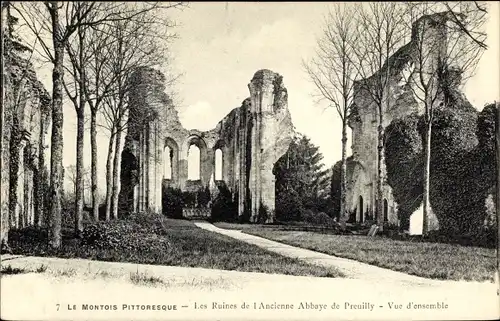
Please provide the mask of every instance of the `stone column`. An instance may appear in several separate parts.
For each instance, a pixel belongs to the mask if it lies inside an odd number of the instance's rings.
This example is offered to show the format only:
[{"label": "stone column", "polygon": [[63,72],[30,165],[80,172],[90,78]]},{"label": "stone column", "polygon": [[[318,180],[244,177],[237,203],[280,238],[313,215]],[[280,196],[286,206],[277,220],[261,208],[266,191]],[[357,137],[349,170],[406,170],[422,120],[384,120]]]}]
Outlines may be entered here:
[{"label": "stone column", "polygon": [[135,212],[139,211],[138,205],[139,205],[140,178],[141,173],[140,168],[140,155],[138,145],[134,140],[131,145],[132,147],[133,153],[136,158],[137,164],[137,169],[136,173],[137,177],[137,182],[134,186],[133,197],[133,209]]},{"label": "stone column", "polygon": [[287,150],[292,138],[293,127],[287,104],[287,92],[282,82],[282,76],[269,70],[257,71],[249,85],[251,103],[252,127],[252,149],[250,177],[250,188],[252,199],[252,208],[251,221],[256,223],[262,210],[267,211],[266,223],[274,222],[275,202],[275,178],[272,172],[275,163]]},{"label": "stone column", "polygon": [[241,132],[240,130],[239,150],[240,160],[239,167],[238,196],[238,217],[241,219],[245,213],[246,207],[249,204],[246,204],[247,194],[247,156],[248,142],[248,128],[250,127],[248,114],[249,110],[248,102],[249,101],[245,100],[242,105],[241,109],[240,122]]},{"label": "stone column", "polygon": [[261,105],[262,85],[258,82],[263,80],[258,78],[254,77],[249,85],[252,103],[251,106],[252,123],[251,136],[251,163],[249,183],[249,188],[251,200],[250,217],[250,221],[255,223],[258,219],[260,200],[259,196],[260,186],[260,155],[261,151],[260,146],[260,119],[261,115],[260,113]]},{"label": "stone column", "polygon": [[145,209],[146,189],[145,191],[146,172],[147,168],[146,153],[146,133],[144,128],[141,132],[140,137],[140,178],[139,183],[140,181],[139,190],[139,211],[144,211]]},{"label": "stone column", "polygon": [[155,122],[155,128],[156,126],[155,135],[156,156],[155,169],[155,196],[156,194],[155,203],[155,211],[161,214],[162,210],[162,191],[163,169],[163,162],[165,161],[163,158],[163,141],[161,133],[158,122]]}]

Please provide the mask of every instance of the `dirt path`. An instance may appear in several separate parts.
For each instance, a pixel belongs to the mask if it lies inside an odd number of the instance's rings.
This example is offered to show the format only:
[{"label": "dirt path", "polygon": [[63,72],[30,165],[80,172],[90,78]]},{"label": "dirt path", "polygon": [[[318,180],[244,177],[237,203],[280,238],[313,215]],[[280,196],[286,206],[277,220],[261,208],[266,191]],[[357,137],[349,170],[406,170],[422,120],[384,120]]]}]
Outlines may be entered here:
[{"label": "dirt path", "polygon": [[300,259],[307,262],[323,266],[332,266],[337,268],[349,278],[385,283],[392,282],[392,283],[414,285],[435,285],[455,283],[479,283],[477,282],[467,282],[445,281],[436,280],[415,276],[400,272],[375,266],[350,259],[342,258],[326,254],[281,243],[260,237],[244,233],[240,231],[236,230],[223,229],[206,222],[195,222],[195,225],[206,230],[222,234],[247,243],[252,244],[273,252],[286,256]]},{"label": "dirt path", "polygon": [[[1,256],[1,265],[35,272],[1,276],[1,319],[30,320],[249,320],[351,320],[355,319],[384,320],[418,319],[423,320],[476,319],[496,319],[499,315],[497,288],[493,283],[438,281],[415,277],[353,261],[339,258],[289,246],[232,230],[225,230],[206,223],[196,223],[200,228],[227,235],[284,255],[298,258],[315,264],[333,265],[346,273],[350,278],[319,278],[193,268],[95,261],[82,259],[65,259],[41,257]],[[143,282],[133,282],[134,276],[138,276]]]}]

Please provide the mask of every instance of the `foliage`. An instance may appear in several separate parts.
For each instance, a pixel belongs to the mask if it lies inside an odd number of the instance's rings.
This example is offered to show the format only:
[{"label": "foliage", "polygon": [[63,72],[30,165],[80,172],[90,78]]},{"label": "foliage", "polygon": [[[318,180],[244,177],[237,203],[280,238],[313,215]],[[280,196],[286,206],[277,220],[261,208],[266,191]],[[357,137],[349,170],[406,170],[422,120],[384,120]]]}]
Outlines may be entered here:
[{"label": "foliage", "polygon": [[211,212],[211,220],[216,221],[233,222],[237,219],[238,209],[238,195],[235,195],[234,200],[232,194],[224,182],[220,181],[222,182],[217,182],[217,187],[219,191],[212,203]]},{"label": "foliage", "polygon": [[125,147],[122,152],[121,158],[120,185],[121,187],[119,197],[119,213],[122,215],[127,215],[133,212],[133,202],[134,188],[138,183],[138,162],[135,156],[130,150],[127,145],[128,141],[126,137]]},{"label": "foliage", "polygon": [[[31,229],[15,230],[9,240],[13,253],[40,256],[52,256],[64,258],[81,258],[105,261],[206,268],[295,275],[303,275],[327,277],[334,277],[343,275],[334,268],[327,269],[302,262],[297,259],[284,257],[252,245],[221,235],[200,229],[189,221],[168,219],[161,215],[144,213],[134,213],[128,219],[124,219],[88,224],[86,228],[88,237],[84,240],[74,239],[64,234],[61,248],[57,249],[50,248],[47,243],[47,232],[40,233],[41,229]],[[31,233],[28,243],[27,232]]]},{"label": "foliage", "polygon": [[275,207],[276,205],[276,219],[279,221],[299,221],[304,210],[305,210],[299,195],[295,190],[291,189],[276,196]]},{"label": "foliage", "polygon": [[[485,201],[494,186],[494,159],[491,154],[494,143],[494,112],[488,107],[479,115],[467,101],[462,101],[456,105],[435,109],[432,127],[430,194],[431,206],[439,221],[440,232],[447,235],[471,235],[483,233],[482,228],[486,215]],[[386,159],[388,183],[392,187],[396,201],[399,205],[399,214],[403,227],[407,227],[409,215],[422,203],[423,156],[422,152],[423,118],[413,115],[392,122],[387,129],[386,138]],[[485,157],[490,152],[490,158]]]},{"label": "foliage", "polygon": [[332,211],[334,217],[340,218],[341,202],[341,171],[342,161],[337,161],[332,168],[331,187]]},{"label": "foliage", "polygon": [[167,187],[163,186],[163,191],[162,202],[163,214],[171,218],[182,218],[183,196],[183,194],[181,190],[177,188]]},{"label": "foliage", "polygon": [[204,189],[199,189],[196,193],[197,203],[197,207],[204,208],[206,208],[208,205],[211,199],[210,191],[207,185]]},{"label": "foliage", "polygon": [[386,136],[385,157],[387,169],[387,183],[392,187],[395,200],[398,205],[398,214],[402,228],[407,229],[409,225],[409,220],[410,216],[420,205],[422,201],[423,183],[422,184],[423,174],[422,138],[418,131],[419,116],[413,114],[406,117],[394,120],[386,129]]},{"label": "foliage", "polygon": [[85,226],[82,235],[82,244],[88,246],[100,248],[108,248],[115,249],[119,247],[121,242],[120,231],[111,224],[104,222],[96,222]]},{"label": "foliage", "polygon": [[300,221],[322,226],[328,226],[332,227],[337,225],[333,219],[325,213],[323,212],[316,213],[311,210],[307,210],[303,211],[300,217]]},{"label": "foliage", "polygon": [[324,170],[321,161],[323,157],[318,147],[311,143],[308,137],[301,135],[297,135],[291,143],[288,150],[276,163],[273,169],[276,179],[276,218],[279,220],[290,220],[298,217],[302,208],[312,210],[316,212],[322,211],[327,212],[331,212],[330,181],[330,170]]}]

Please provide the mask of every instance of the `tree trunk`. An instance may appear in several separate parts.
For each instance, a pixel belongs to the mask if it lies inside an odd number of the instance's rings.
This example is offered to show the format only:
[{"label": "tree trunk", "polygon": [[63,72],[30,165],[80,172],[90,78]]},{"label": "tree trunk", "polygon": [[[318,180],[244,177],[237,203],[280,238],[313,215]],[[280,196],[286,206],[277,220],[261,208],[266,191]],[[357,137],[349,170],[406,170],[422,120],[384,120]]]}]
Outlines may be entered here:
[{"label": "tree trunk", "polygon": [[85,102],[80,93],[80,105],[77,110],[77,123],[76,156],[76,167],[75,190],[75,234],[79,237],[83,231],[83,177],[84,167],[83,163],[84,137],[84,106]]},{"label": "tree trunk", "polygon": [[378,149],[377,158],[377,191],[376,210],[377,224],[380,232],[383,228],[383,223],[384,219],[383,212],[383,196],[384,198],[383,191],[383,163],[384,141],[384,137],[383,118],[380,114],[379,120],[378,131],[378,142],[377,151]]},{"label": "tree trunk", "polygon": [[[8,88],[12,85],[5,70],[5,59],[9,54],[3,52],[0,56],[1,64],[1,71],[2,83],[0,87],[1,92],[0,109],[0,247],[7,247],[9,226],[10,226],[9,219],[9,160],[10,156],[8,151],[10,150],[8,139],[9,134],[8,129],[9,126],[6,118],[7,100],[7,94],[5,88]],[[1,23],[1,32],[0,36],[2,49],[7,48],[4,45],[7,28],[7,23]],[[2,22],[7,21],[8,15],[8,4],[2,2],[1,9]]]},{"label": "tree trunk", "polygon": [[113,170],[113,179],[112,202],[112,214],[114,219],[118,219],[118,204],[120,188],[120,178],[121,146],[121,141],[122,131],[121,129],[116,133],[115,152]]},{"label": "tree trunk", "polygon": [[50,11],[52,20],[53,39],[54,51],[54,66],[52,76],[53,85],[52,102],[52,118],[51,153],[50,190],[50,201],[51,205],[50,214],[50,224],[49,243],[52,248],[59,248],[61,245],[61,209],[63,174],[62,160],[63,154],[63,79],[64,71],[63,67],[64,59],[64,45],[61,32],[61,27],[59,23],[59,15],[57,2],[52,2]]},{"label": "tree trunk", "polygon": [[422,231],[422,235],[426,235],[429,230],[430,201],[430,167],[431,145],[431,132],[432,124],[428,112],[425,116],[425,120],[424,145],[424,173],[423,182],[423,212]]},{"label": "tree trunk", "polygon": [[110,220],[112,195],[113,179],[113,175],[112,177],[113,171],[112,167],[113,165],[113,156],[115,136],[115,129],[112,129],[111,134],[109,140],[108,149],[108,153],[106,167],[106,221]]},{"label": "tree trunk", "polygon": [[97,113],[95,109],[91,107],[91,126],[90,130],[91,138],[91,183],[92,203],[93,217],[95,221],[99,221],[99,206],[98,202],[97,177],[97,164],[98,160],[97,155],[97,122],[96,117],[97,119]]},{"label": "tree trunk", "polygon": [[9,227],[18,227],[18,219],[16,216],[16,211],[18,200],[18,195],[17,193],[19,176],[19,168],[21,164],[20,157],[21,140],[19,138],[19,128],[17,115],[14,115],[12,119],[11,125],[10,146],[9,155],[10,153],[9,180]]},{"label": "tree trunk", "polygon": [[[496,110],[497,114],[496,125],[496,170],[497,174],[496,191],[496,210],[498,235],[497,236],[497,272],[500,273],[500,214],[500,103],[496,102]],[[497,275],[497,282],[499,276]]]},{"label": "tree trunk", "polygon": [[342,127],[342,154],[340,176],[340,217],[341,229],[344,230],[346,229],[346,222],[348,218],[346,208],[346,195],[347,185],[346,160],[347,131],[346,130],[347,126],[347,122],[344,116]]},{"label": "tree trunk", "polygon": [[45,159],[44,155],[45,143],[45,116],[42,114],[39,121],[40,130],[38,150],[38,165],[34,173],[34,225],[41,228],[42,224],[44,215],[43,186],[43,181],[44,177],[43,174],[45,166]]},{"label": "tree trunk", "polygon": [[76,154],[76,176],[75,207],[75,233],[77,237],[80,237],[83,232],[83,212],[84,190],[84,166],[83,161],[84,139],[84,121],[85,107],[86,99],[85,101],[84,82],[85,77],[84,74],[84,56],[83,41],[84,37],[81,26],[78,27],[79,49],[78,48],[79,56],[79,99],[78,106],[76,106],[77,120],[77,138],[76,143],[77,147]]}]

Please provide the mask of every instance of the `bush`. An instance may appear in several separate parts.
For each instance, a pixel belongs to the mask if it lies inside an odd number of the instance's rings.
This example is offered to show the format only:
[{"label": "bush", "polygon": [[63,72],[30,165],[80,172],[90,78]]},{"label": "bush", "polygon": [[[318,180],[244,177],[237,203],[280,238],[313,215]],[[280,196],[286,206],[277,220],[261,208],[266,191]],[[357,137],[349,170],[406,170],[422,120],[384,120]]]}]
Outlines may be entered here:
[{"label": "bush", "polygon": [[170,187],[165,187],[164,185],[163,190],[162,204],[163,210],[163,214],[170,218],[182,218],[183,199],[183,195],[181,190],[177,188],[177,189]]},{"label": "bush", "polygon": [[273,213],[271,213],[271,212],[267,206],[261,203],[259,209],[259,211],[257,221],[262,224],[266,223],[269,218],[272,217]]},{"label": "bush", "polygon": [[301,216],[305,209],[302,203],[298,194],[293,190],[283,191],[276,199],[276,219],[279,221],[299,221]]},{"label": "bush", "polygon": [[122,239],[121,234],[119,230],[114,222],[102,222],[100,223],[94,223],[86,225],[83,230],[81,242],[84,245],[100,248],[117,249],[121,244]]},{"label": "bush", "polygon": [[13,242],[18,243],[29,244],[44,243],[48,243],[48,230],[45,228],[41,228],[33,226],[29,226],[27,227],[18,229],[14,228],[9,231],[9,243]]},{"label": "bush", "polygon": [[182,206],[184,207],[191,208],[195,208],[197,204],[196,199],[196,193],[188,191],[184,191],[183,193],[182,191]]},{"label": "bush", "polygon": [[327,226],[335,226],[336,222],[329,216],[326,213],[322,212],[317,213],[312,211],[313,210],[306,210],[301,214],[300,219],[301,221],[316,225]]},{"label": "bush", "polygon": [[212,203],[211,214],[211,219],[214,221],[235,222],[237,220],[238,212],[238,194],[236,194],[233,202],[233,195],[225,184],[222,182],[217,185],[219,192]]},{"label": "bush", "polygon": [[208,187],[208,186],[203,189],[199,189],[197,192],[197,207],[204,208],[206,208],[208,205],[211,199],[210,191]]}]

